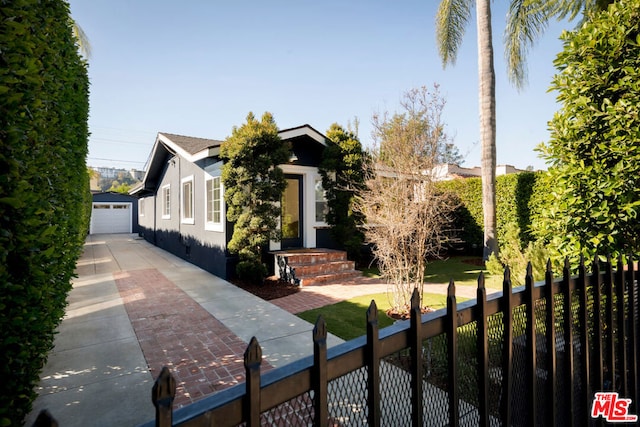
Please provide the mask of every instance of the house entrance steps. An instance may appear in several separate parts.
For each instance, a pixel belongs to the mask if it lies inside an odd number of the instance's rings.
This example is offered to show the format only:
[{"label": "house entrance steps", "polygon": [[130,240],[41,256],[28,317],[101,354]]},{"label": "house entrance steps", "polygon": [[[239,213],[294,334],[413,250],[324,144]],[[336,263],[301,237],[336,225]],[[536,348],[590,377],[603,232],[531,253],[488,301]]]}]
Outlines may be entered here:
[{"label": "house entrance steps", "polygon": [[276,274],[280,277],[290,282],[295,282],[302,286],[319,285],[353,280],[362,276],[361,272],[355,269],[355,262],[347,260],[347,252],[333,249],[315,248],[310,249],[295,249],[272,252],[276,259]]}]

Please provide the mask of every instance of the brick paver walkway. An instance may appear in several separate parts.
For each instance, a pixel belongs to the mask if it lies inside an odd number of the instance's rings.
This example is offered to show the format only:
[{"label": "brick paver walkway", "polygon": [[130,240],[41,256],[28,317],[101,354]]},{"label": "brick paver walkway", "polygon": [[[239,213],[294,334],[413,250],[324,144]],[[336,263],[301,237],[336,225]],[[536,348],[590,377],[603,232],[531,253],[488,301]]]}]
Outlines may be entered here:
[{"label": "brick paver walkway", "polygon": [[378,279],[361,278],[338,284],[327,284],[321,285],[303,286],[298,293],[270,301],[272,303],[294,314],[332,304],[359,296],[383,293],[389,291],[389,285]]},{"label": "brick paver walkway", "polygon": [[[168,366],[175,378],[177,387],[174,408],[178,408],[244,380],[245,376],[243,360],[243,355],[247,345],[178,287],[155,269],[114,272],[115,281],[152,376],[157,377],[162,367]],[[264,360],[262,366],[263,372],[271,368]]]}]

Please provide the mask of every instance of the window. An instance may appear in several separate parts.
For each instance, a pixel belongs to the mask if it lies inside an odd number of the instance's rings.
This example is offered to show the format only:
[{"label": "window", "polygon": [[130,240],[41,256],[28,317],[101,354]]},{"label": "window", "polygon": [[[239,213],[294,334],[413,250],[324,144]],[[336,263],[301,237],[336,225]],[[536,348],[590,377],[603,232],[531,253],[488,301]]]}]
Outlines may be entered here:
[{"label": "window", "polygon": [[162,210],[162,219],[170,219],[171,215],[171,208],[170,201],[171,203],[170,194],[170,184],[162,187],[161,197],[162,196],[161,202]]},{"label": "window", "polygon": [[139,217],[144,217],[145,203],[145,199],[139,199],[138,202],[138,209]]},{"label": "window", "polygon": [[205,216],[206,220],[204,229],[216,231],[223,231],[222,225],[223,221],[223,208],[221,178],[219,177],[213,177],[207,174],[205,177]]},{"label": "window", "polygon": [[194,209],[193,186],[193,176],[191,176],[182,179],[182,215],[181,219],[182,223],[190,224],[194,224]]},{"label": "window", "polygon": [[325,222],[328,211],[328,206],[326,198],[326,193],[322,185],[322,181],[320,178],[316,178],[315,183],[315,218],[316,222]]}]

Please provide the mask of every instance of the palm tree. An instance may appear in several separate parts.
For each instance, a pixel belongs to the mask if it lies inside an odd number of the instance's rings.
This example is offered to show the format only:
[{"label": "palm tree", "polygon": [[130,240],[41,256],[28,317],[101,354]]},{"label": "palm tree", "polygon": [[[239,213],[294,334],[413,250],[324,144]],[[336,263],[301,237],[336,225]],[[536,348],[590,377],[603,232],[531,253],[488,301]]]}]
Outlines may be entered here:
[{"label": "palm tree", "polygon": [[520,90],[527,82],[526,55],[529,50],[546,29],[550,19],[554,17],[559,20],[566,19],[572,22],[582,11],[583,17],[580,23],[589,17],[590,13],[605,9],[615,0],[512,0],[510,4],[504,36],[505,46],[505,54],[507,65],[507,70],[510,81]]},{"label": "palm tree", "polygon": [[[483,256],[485,260],[493,253],[497,254],[495,178],[496,158],[496,123],[495,72],[493,62],[493,53],[490,0],[442,0],[439,6],[436,19],[436,32],[439,52],[445,66],[454,63],[463,38],[466,25],[470,17],[471,10],[475,4],[476,10],[478,51],[481,156],[484,227],[484,247]],[[590,12],[604,9],[615,0],[511,0],[505,32],[505,49],[509,78],[516,87],[522,88],[526,82],[526,53],[545,30],[551,17],[573,20],[581,11],[585,20]]]},{"label": "palm tree", "polygon": [[[478,48],[480,123],[482,183],[482,198],[484,218],[484,244],[483,256],[486,261],[493,252],[497,254],[498,250],[496,235],[496,206],[495,189],[496,149],[496,109],[495,86],[495,73],[493,61],[493,53],[490,0],[475,0],[476,9]],[[442,0],[439,6],[436,22],[436,28],[439,52],[445,66],[449,63],[454,63],[464,34],[465,27],[469,19],[474,0]]]},{"label": "palm tree", "polygon": [[86,34],[80,26],[74,19],[71,21],[73,34],[76,38],[79,49],[83,56],[87,59],[89,59],[91,55],[91,46],[88,38]]}]

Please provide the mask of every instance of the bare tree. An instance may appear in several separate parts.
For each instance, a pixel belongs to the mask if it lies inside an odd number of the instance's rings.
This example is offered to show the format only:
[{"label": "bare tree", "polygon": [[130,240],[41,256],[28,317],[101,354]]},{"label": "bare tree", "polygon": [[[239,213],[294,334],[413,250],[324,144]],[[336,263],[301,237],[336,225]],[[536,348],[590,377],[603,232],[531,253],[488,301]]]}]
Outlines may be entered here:
[{"label": "bare tree", "polygon": [[445,230],[453,207],[445,195],[438,191],[431,177],[431,172],[449,143],[441,118],[444,102],[435,86],[433,92],[424,87],[406,92],[401,99],[401,111],[391,115],[387,113],[373,116],[373,132],[374,146],[368,157],[366,187],[358,196],[356,207],[366,218],[365,237],[373,246],[373,252],[382,275],[392,285],[390,293],[394,310],[402,312],[409,309],[412,291],[417,288],[422,299],[424,277],[428,257],[438,254],[445,240]]}]

